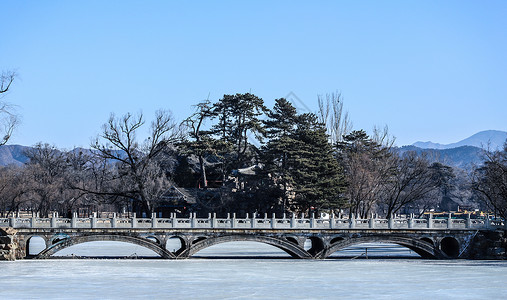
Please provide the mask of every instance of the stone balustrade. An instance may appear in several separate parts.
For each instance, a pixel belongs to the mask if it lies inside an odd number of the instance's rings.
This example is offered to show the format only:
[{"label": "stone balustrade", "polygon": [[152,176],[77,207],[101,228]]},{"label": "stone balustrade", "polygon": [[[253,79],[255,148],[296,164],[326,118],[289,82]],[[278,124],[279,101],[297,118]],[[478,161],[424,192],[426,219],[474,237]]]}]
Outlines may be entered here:
[{"label": "stone balustrade", "polygon": [[458,219],[449,217],[444,219],[438,219],[430,217],[425,219],[405,218],[395,218],[385,219],[372,217],[368,219],[326,218],[315,218],[314,214],[311,218],[299,217],[293,214],[289,218],[284,214],[282,218],[277,218],[274,214],[269,216],[265,213],[263,218],[248,214],[243,218],[239,218],[234,214],[228,214],[226,218],[217,218],[215,214],[209,214],[207,218],[197,218],[195,212],[188,218],[178,218],[174,213],[168,218],[157,218],[154,213],[151,218],[137,218],[134,213],[133,218],[121,218],[114,215],[110,218],[99,218],[95,212],[90,218],[78,218],[76,213],[72,218],[62,218],[55,214],[50,218],[33,217],[29,218],[0,218],[0,227],[25,228],[134,228],[164,228],[187,229],[191,228],[202,229],[257,229],[316,229],[320,230],[331,229],[444,229],[473,229],[482,230],[507,229],[507,226],[504,221],[486,219],[471,219],[469,215],[464,219]]}]

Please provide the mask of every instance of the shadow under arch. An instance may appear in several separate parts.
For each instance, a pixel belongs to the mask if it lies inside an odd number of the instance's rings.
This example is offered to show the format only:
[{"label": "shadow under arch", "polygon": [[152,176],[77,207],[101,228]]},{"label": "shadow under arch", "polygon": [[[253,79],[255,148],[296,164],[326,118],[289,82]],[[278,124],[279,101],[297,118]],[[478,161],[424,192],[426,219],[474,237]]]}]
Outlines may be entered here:
[{"label": "shadow under arch", "polygon": [[44,258],[48,258],[52,255],[59,251],[69,247],[75,245],[88,242],[103,241],[110,241],[125,242],[138,245],[149,249],[153,251],[159,255],[163,258],[175,259],[177,257],[170,252],[164,249],[159,245],[157,243],[145,238],[121,235],[88,235],[86,236],[70,237],[66,239],[62,240],[39,253],[35,258],[41,259]]},{"label": "shadow under arch", "polygon": [[448,258],[446,254],[441,251],[428,242],[419,239],[415,239],[399,236],[364,236],[362,237],[346,238],[342,240],[339,240],[328,248],[322,251],[316,255],[316,258],[320,258],[325,259],[335,252],[356,244],[369,243],[376,242],[397,244],[398,245],[403,246],[413,251],[418,254],[423,258],[430,258],[439,259]]},{"label": "shadow under arch", "polygon": [[199,241],[192,245],[177,257],[190,257],[202,250],[211,246],[223,243],[232,242],[243,242],[247,241],[264,243],[278,248],[284,251],[294,258],[310,259],[313,258],[311,254],[306,251],[298,245],[295,244],[282,238],[277,238],[261,236],[247,235],[230,235],[226,236],[212,237]]}]

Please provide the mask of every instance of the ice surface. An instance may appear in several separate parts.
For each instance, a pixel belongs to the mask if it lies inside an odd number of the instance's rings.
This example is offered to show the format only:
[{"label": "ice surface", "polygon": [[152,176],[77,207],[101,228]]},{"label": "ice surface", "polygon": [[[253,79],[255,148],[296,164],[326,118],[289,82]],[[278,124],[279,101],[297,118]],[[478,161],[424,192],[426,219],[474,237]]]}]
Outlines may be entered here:
[{"label": "ice surface", "polygon": [[[182,260],[147,260],[93,259],[80,260],[68,259],[26,260],[11,262],[0,262],[0,294],[2,299],[71,299],[138,299],[142,298],[165,299],[297,299],[372,299],[505,299],[507,294],[507,261],[490,261],[395,259],[360,259],[300,260],[279,258],[273,259],[210,259],[202,258]],[[257,243],[230,243],[227,248],[224,244],[208,248],[210,256],[224,255],[228,251],[238,254],[265,251],[266,256],[271,256],[277,249],[269,246],[257,248]],[[120,251],[141,251],[129,244],[121,243],[99,242],[103,252],[118,255],[119,248],[127,247]],[[89,251],[94,244],[90,243],[74,246],[73,252]],[[379,245],[365,245],[370,247]]]}]

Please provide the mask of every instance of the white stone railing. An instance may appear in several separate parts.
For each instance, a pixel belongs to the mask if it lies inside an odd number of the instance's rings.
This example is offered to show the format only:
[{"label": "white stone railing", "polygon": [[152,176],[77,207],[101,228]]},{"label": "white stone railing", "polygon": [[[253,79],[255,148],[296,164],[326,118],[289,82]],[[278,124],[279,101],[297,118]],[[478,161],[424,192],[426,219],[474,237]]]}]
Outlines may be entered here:
[{"label": "white stone railing", "polygon": [[36,217],[26,218],[0,218],[0,227],[27,228],[143,228],[172,228],[183,229],[187,228],[204,229],[230,229],[234,228],[243,229],[350,229],[486,229],[507,229],[507,225],[505,221],[485,219],[471,219],[469,215],[464,219],[454,219],[450,217],[443,219],[436,219],[431,216],[427,219],[399,218],[383,219],[379,218],[361,219],[316,218],[313,216],[308,218],[292,216],[288,217],[284,214],[282,218],[276,218],[274,214],[269,218],[266,213],[263,218],[253,217],[237,218],[235,214],[228,214],[226,218],[217,218],[215,214],[209,214],[207,218],[197,218],[195,212],[188,218],[179,218],[173,213],[170,218],[157,218],[154,213],[151,218],[139,218],[135,216],[131,218],[119,218],[114,214],[112,218],[98,218],[95,214],[88,218],[78,218],[76,214],[71,218],[61,218],[55,214],[50,218],[40,218]]}]

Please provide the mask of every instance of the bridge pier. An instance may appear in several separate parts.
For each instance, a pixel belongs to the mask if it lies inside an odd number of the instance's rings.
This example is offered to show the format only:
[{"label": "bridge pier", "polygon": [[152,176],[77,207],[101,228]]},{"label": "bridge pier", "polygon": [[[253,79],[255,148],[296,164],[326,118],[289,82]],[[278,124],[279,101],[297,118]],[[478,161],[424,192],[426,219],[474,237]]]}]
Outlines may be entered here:
[{"label": "bridge pier", "polygon": [[0,260],[8,260],[12,261],[17,259],[16,255],[17,249],[18,244],[16,243],[14,239],[14,235],[17,234],[15,230],[11,228],[0,228]]}]

